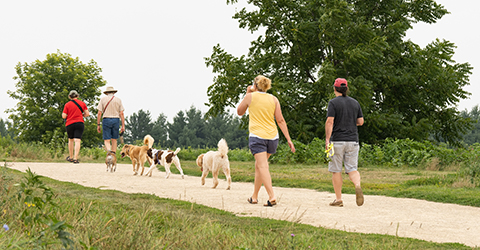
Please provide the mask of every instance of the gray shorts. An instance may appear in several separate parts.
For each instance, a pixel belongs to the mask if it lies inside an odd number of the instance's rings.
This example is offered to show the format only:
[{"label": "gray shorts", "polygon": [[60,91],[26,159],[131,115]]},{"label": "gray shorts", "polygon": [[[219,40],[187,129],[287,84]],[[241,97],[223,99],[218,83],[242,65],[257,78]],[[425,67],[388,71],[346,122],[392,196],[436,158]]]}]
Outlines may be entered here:
[{"label": "gray shorts", "polygon": [[358,165],[359,143],[350,141],[337,141],[333,142],[334,147],[334,156],[330,157],[331,161],[329,163],[329,169],[328,167],[329,172],[341,172],[343,163],[345,166],[345,173],[349,174],[348,173],[353,171],[357,171]]}]

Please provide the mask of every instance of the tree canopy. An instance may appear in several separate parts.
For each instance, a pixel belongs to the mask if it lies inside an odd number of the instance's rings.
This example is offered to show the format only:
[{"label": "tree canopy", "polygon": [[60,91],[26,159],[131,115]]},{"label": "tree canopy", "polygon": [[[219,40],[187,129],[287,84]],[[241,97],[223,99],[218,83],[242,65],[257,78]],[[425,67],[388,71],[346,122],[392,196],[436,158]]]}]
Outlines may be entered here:
[{"label": "tree canopy", "polygon": [[248,139],[247,141],[248,132],[244,129],[240,128],[240,118],[235,115],[222,114],[216,117],[206,119],[201,111],[192,106],[187,110],[178,112],[174,118],[172,123],[167,122],[166,117],[162,112],[154,123],[152,121],[150,112],[141,110],[126,118],[126,128],[125,139],[126,143],[135,144],[142,140],[145,135],[150,134],[155,140],[154,144],[163,149],[178,147],[193,147],[198,148],[203,147],[216,148],[219,140],[223,137],[227,142],[230,148],[244,148],[248,146]]},{"label": "tree canopy", "polygon": [[141,109],[137,112],[139,113],[134,113],[130,116],[126,118],[125,125],[125,139],[127,142],[132,143],[139,140],[143,141],[144,136],[148,134],[152,131],[153,125],[151,119],[151,115],[149,110],[145,111]]},{"label": "tree canopy", "polygon": [[44,61],[37,60],[31,63],[19,63],[15,66],[17,75],[13,78],[17,81],[15,91],[8,90],[7,92],[11,98],[18,100],[16,107],[5,112],[10,113],[9,117],[13,122],[13,128],[19,141],[32,142],[32,141],[50,143],[54,131],[65,132],[64,122],[61,116],[65,103],[69,101],[68,96],[70,90],[75,90],[80,94],[79,99],[85,102],[90,112],[91,116],[85,119],[85,129],[82,143],[86,146],[97,145],[101,140],[96,131],[96,104],[99,99],[100,93],[99,88],[107,84],[101,75],[101,69],[93,59],[87,64],[82,63],[78,57],[73,59],[70,54],[58,52],[47,55]]},{"label": "tree canopy", "polygon": [[463,142],[468,145],[470,145],[476,143],[480,143],[480,110],[479,105],[475,105],[470,111],[465,110],[461,112],[462,117],[466,118],[470,118],[474,122],[473,127],[473,129],[468,131],[464,134],[464,138]]},{"label": "tree canopy", "polygon": [[14,138],[14,135],[11,129],[11,123],[7,120],[3,120],[1,117],[0,119],[0,137],[7,137]]},{"label": "tree canopy", "polygon": [[[467,63],[456,63],[453,59],[455,44],[444,40],[435,40],[424,48],[404,38],[406,33],[417,22],[434,23],[449,12],[433,0],[414,1],[396,0],[248,0],[255,7],[241,9],[232,18],[239,20],[239,27],[263,34],[252,42],[248,54],[237,57],[228,53],[219,45],[213,46],[213,53],[205,61],[215,74],[214,83],[208,88],[209,108],[206,117],[216,116],[229,107],[235,107],[244,95],[246,88],[257,74],[262,74],[272,79],[272,93],[279,99],[290,133],[294,139],[307,143],[315,137],[323,137],[327,103],[333,96],[333,80],[338,77],[346,78],[349,82],[350,96],[358,100],[362,107],[366,123],[359,130],[361,140],[370,143],[378,142],[390,137],[423,140],[429,138],[456,143],[462,138],[462,134],[471,126],[470,120],[461,117],[455,105],[470,94],[462,88],[469,84],[472,67]],[[229,0],[226,4],[235,4],[237,0]]]}]

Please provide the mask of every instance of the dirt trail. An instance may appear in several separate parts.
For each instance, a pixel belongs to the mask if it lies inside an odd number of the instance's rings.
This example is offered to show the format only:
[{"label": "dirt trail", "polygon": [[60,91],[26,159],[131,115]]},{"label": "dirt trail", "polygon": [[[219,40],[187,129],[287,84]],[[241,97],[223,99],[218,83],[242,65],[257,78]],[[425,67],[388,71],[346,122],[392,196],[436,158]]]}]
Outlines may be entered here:
[{"label": "dirt trail", "polygon": [[138,176],[133,176],[131,164],[119,164],[115,173],[106,172],[105,164],[95,164],[83,163],[77,164],[67,163],[8,163],[9,168],[24,171],[29,168],[38,175],[46,176],[57,180],[75,183],[89,187],[117,190],[128,193],[142,193],[153,194],[160,197],[188,201],[228,211],[241,216],[252,216],[279,219],[352,232],[371,233],[395,235],[442,243],[447,242],[458,242],[472,247],[480,245],[480,208],[410,199],[365,195],[365,205],[359,207],[355,205],[355,195],[344,195],[344,208],[331,207],[327,204],[334,199],[334,194],[305,189],[273,187],[277,197],[278,205],[273,207],[263,207],[263,201],[267,201],[267,195],[263,187],[260,192],[259,204],[253,205],[246,201],[253,191],[253,183],[232,183],[231,190],[225,190],[227,181],[221,180],[217,189],[211,189],[212,179],[208,177],[205,186],[201,186],[200,177],[186,176],[184,180],[178,175],[172,174],[169,179],[164,179],[165,173],[154,169],[152,177]]}]

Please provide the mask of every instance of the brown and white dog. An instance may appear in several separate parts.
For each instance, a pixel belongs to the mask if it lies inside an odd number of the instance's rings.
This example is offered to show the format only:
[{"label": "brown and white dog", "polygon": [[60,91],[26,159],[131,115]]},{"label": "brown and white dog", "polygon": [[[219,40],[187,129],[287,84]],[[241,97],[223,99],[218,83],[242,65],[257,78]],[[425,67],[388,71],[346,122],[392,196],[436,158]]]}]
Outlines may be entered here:
[{"label": "brown and white dog", "polygon": [[[147,151],[147,155],[152,159],[154,164],[159,164],[165,167],[166,174],[165,178],[169,178],[170,174],[171,174],[170,167],[172,163],[175,164],[176,167],[179,171],[182,177],[182,179],[184,178],[184,174],[182,169],[180,163],[179,159],[177,155],[180,150],[180,148],[178,148],[174,151],[170,150],[159,150],[152,148],[151,148]],[[146,176],[151,176],[153,170],[156,165],[152,165],[146,174]]]},{"label": "brown and white dog", "polygon": [[212,171],[213,181],[213,187],[211,188],[216,188],[219,183],[218,176],[220,168],[222,168],[227,180],[228,185],[227,190],[230,190],[231,182],[230,170],[230,166],[228,158],[228,147],[227,143],[225,139],[221,139],[218,143],[218,151],[210,151],[204,154],[199,155],[196,160],[197,165],[201,168],[202,173],[201,180],[203,186],[205,183],[205,179],[209,172]]},{"label": "brown and white dog", "polygon": [[147,153],[148,149],[149,149],[153,146],[154,140],[150,135],[146,135],[144,138],[144,144],[146,145],[140,146],[139,146],[127,144],[124,145],[121,151],[121,156],[122,158],[126,156],[130,158],[132,162],[134,175],[137,175],[140,168],[141,166],[142,170],[140,174],[141,175],[143,175],[144,169],[144,164],[148,159],[150,166],[152,166],[153,160],[148,157]]},{"label": "brown and white dog", "polygon": [[116,157],[116,153],[112,151],[109,151],[106,156],[105,162],[106,164],[106,171],[108,172],[110,169],[110,172],[114,172],[116,171],[117,161]]}]

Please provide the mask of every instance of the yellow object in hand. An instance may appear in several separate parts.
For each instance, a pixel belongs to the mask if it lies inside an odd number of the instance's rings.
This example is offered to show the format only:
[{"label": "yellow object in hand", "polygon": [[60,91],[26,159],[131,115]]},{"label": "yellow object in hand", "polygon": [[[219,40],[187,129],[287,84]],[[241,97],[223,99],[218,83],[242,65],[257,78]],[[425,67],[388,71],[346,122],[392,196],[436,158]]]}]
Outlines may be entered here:
[{"label": "yellow object in hand", "polygon": [[329,148],[325,150],[325,152],[327,155],[327,157],[332,157],[334,154],[334,150],[333,143],[329,143],[328,147]]}]

